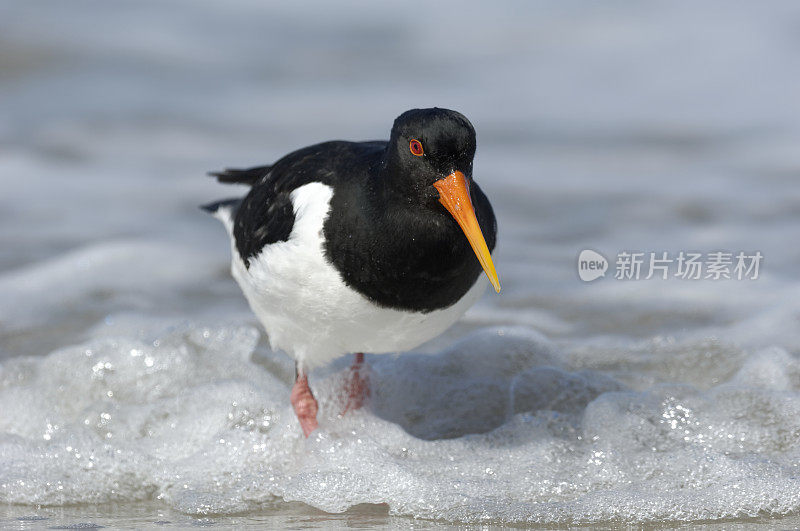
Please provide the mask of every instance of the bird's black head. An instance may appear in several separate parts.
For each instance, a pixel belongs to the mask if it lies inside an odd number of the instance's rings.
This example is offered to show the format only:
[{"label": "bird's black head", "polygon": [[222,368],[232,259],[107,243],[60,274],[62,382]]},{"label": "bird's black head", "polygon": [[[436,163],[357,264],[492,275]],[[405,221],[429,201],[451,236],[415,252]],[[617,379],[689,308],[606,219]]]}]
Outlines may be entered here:
[{"label": "bird's black head", "polygon": [[406,193],[434,194],[432,184],[458,170],[468,178],[472,178],[472,163],[476,147],[475,130],[467,118],[458,112],[441,108],[411,109],[402,114],[395,120],[391,133],[387,155],[387,166],[397,185],[404,187]]},{"label": "bird's black head", "polygon": [[448,109],[432,108],[409,110],[395,119],[385,157],[385,176],[386,190],[410,203],[417,203],[421,208],[444,215],[448,212],[461,228],[493,286],[499,292],[500,286],[490,253],[476,217],[470,194],[472,175],[472,163],[476,147],[475,131],[471,123],[460,113]]}]

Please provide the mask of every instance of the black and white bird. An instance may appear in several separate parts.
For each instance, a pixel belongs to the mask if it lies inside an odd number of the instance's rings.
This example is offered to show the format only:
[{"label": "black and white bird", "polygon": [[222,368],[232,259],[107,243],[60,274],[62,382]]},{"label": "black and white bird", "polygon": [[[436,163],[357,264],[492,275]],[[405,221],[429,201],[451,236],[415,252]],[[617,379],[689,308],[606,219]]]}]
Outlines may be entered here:
[{"label": "black and white bird", "polygon": [[348,353],[356,353],[348,407],[359,407],[368,392],[367,383],[359,374],[364,352],[383,353],[409,350],[445,331],[478,299],[489,281],[499,293],[500,285],[490,254],[496,243],[496,220],[490,203],[472,177],[476,138],[473,126],[461,113],[439,108],[408,110],[395,120],[389,141],[348,142],[331,140],[292,152],[271,165],[212,173],[220,182],[250,185],[247,196],[203,206],[223,223],[232,241],[232,274],[267,333],[272,348],[286,351],[296,362],[296,379],[290,398],[305,436],[317,428],[317,403],[308,385],[307,371]]}]

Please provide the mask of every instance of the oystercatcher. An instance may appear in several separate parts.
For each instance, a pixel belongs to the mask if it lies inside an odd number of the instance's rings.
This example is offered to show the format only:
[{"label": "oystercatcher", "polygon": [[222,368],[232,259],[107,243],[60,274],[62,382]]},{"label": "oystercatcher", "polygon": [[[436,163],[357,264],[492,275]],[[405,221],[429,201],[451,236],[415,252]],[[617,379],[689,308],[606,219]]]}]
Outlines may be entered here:
[{"label": "oystercatcher", "polygon": [[381,353],[409,350],[447,330],[478,298],[487,285],[481,268],[498,293],[501,287],[490,254],[496,243],[496,220],[490,203],[471,176],[476,143],[474,127],[462,114],[445,108],[407,110],[394,121],[389,141],[329,141],[294,151],[271,165],[212,173],[220,182],[250,185],[246,197],[216,202],[202,207],[222,221],[232,241],[232,274],[267,333],[272,348],[285,351],[296,360],[296,379],[290,398],[305,436],[317,428],[317,403],[308,385],[307,372],[346,353],[356,353],[347,409],[359,406],[369,390],[360,372],[364,352]]}]

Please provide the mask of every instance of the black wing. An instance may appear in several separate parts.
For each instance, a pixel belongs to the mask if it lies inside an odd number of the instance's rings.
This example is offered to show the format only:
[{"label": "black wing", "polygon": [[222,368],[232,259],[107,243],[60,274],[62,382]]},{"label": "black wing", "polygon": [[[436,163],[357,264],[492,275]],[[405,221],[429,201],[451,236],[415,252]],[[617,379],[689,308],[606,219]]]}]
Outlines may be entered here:
[{"label": "black wing", "polygon": [[348,172],[359,173],[366,171],[366,163],[374,158],[370,156],[385,150],[386,142],[356,142],[332,141],[310,146],[291,153],[269,166],[264,166],[243,170],[227,170],[214,175],[222,182],[251,184],[251,190],[241,201],[234,215],[234,236],[237,249],[246,266],[250,266],[250,259],[258,255],[266,245],[289,239],[295,220],[291,194],[296,189],[306,184],[317,182],[333,185]]},{"label": "black wing", "polygon": [[[354,142],[332,141],[307,147],[290,153],[272,165],[242,171],[248,173],[254,181],[249,193],[243,198],[235,215],[233,233],[239,253],[246,266],[250,267],[250,259],[260,254],[264,246],[289,239],[295,219],[291,193],[302,186],[313,182],[317,182],[333,186],[341,179],[365,172],[367,163],[385,148],[387,142]],[[265,178],[257,177],[264,172],[262,168],[269,168]]]}]

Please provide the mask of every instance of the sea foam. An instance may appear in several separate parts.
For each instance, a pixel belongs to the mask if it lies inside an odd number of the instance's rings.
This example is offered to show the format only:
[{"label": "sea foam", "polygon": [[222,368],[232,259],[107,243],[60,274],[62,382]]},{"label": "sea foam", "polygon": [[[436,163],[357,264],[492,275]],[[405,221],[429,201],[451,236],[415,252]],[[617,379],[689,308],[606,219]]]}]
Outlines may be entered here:
[{"label": "sea foam", "polygon": [[289,403],[291,364],[286,356],[267,350],[252,326],[207,327],[185,322],[136,341],[129,337],[149,335],[140,327],[125,338],[102,337],[37,358],[17,356],[0,365],[0,460],[0,502],[49,505],[158,499],[183,512],[199,515],[240,513],[258,509],[280,499],[303,502],[326,511],[339,512],[361,503],[387,504],[393,514],[466,522],[559,523],[712,519],[786,513],[800,509],[800,396],[798,359],[777,347],[742,356],[730,378],[705,390],[693,386],[658,383],[636,390],[603,372],[574,366],[559,348],[539,334],[523,328],[484,328],[440,352],[366,358],[373,394],[365,409],[341,416],[348,359],[311,374],[312,385],[321,403],[320,429],[304,440]]}]

